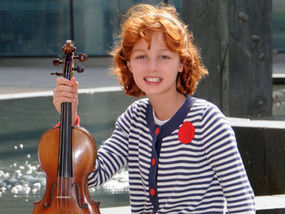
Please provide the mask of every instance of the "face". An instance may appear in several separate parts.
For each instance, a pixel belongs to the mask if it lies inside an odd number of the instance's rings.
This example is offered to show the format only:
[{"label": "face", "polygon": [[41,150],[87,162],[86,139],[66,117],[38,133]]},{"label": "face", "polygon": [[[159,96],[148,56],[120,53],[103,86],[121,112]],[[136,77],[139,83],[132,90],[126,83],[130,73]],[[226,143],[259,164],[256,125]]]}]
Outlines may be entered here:
[{"label": "face", "polygon": [[128,68],[132,73],[135,81],[137,85],[146,95],[148,97],[159,95],[163,95],[174,96],[178,93],[176,90],[176,79],[178,72],[182,72],[183,66],[180,60],[178,53],[170,51],[165,44],[162,32],[155,32],[152,36],[151,44],[150,49],[148,48],[149,44],[143,39],[139,40],[134,46],[131,53],[130,60],[128,63]]}]

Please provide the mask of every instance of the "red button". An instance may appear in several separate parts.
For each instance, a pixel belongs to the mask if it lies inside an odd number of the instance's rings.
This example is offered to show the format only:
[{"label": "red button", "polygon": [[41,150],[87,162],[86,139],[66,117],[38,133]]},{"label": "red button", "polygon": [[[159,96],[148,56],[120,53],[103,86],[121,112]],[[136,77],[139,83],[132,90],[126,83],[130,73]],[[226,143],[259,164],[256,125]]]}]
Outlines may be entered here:
[{"label": "red button", "polygon": [[155,166],[156,162],[156,158],[152,158],[152,166]]},{"label": "red button", "polygon": [[155,196],[156,193],[154,188],[151,188],[150,191],[151,196]]},{"label": "red button", "polygon": [[156,128],[155,133],[155,135],[158,135],[160,131],[160,129],[158,128]]}]

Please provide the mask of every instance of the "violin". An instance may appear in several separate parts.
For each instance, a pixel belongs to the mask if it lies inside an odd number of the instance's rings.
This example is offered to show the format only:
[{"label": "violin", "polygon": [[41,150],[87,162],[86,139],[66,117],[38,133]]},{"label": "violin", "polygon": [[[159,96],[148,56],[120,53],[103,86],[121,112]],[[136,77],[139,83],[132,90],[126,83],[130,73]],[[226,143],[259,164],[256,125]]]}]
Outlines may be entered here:
[{"label": "violin", "polygon": [[[97,149],[95,140],[87,130],[81,127],[72,127],[71,122],[71,103],[61,103],[61,123],[60,127],[54,127],[45,132],[41,137],[38,144],[38,157],[40,165],[39,171],[43,171],[46,176],[46,188],[42,200],[34,202],[33,214],[100,214],[99,205],[101,203],[92,201],[89,196],[88,189],[88,175],[95,170],[95,165],[97,154]],[[84,71],[84,67],[78,66],[74,69],[74,59],[78,59],[82,62],[86,60],[87,55],[81,54],[75,57],[74,53],[76,49],[71,41],[68,39],[62,49],[65,54],[65,58],[64,62],[59,59],[54,60],[54,65],[64,64],[63,73],[51,73],[59,76],[63,76],[64,78],[71,79],[74,70],[80,73]]]}]

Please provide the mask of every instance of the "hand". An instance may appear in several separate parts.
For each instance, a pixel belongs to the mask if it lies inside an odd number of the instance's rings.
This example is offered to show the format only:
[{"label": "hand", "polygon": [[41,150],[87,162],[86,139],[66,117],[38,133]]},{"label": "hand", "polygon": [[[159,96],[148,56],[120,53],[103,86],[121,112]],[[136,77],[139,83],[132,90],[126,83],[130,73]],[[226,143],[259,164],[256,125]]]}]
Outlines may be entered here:
[{"label": "hand", "polygon": [[53,91],[53,103],[58,113],[61,114],[61,104],[65,102],[69,102],[72,103],[72,125],[75,125],[76,121],[77,114],[78,98],[78,83],[74,77],[70,80],[60,77],[56,79],[56,87]]}]

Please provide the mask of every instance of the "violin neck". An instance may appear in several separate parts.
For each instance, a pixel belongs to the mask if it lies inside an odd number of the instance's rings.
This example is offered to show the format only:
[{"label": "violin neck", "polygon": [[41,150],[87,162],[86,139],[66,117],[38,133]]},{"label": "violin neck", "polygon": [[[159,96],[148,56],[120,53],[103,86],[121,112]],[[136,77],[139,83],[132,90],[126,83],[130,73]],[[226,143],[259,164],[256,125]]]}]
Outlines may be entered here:
[{"label": "violin neck", "polygon": [[61,121],[60,142],[59,155],[58,172],[58,176],[61,177],[73,177],[72,166],[72,137],[71,116],[71,103],[63,103],[61,106],[62,110],[61,117]]},{"label": "violin neck", "polygon": [[[58,176],[61,177],[73,177],[72,164],[72,128],[71,124],[72,122],[71,103],[61,103],[61,121],[60,142],[59,154],[58,167]],[[70,64],[71,60],[69,58],[72,56],[68,55],[66,57],[66,62],[64,76],[65,78],[70,80],[71,78],[71,72],[70,74],[72,64]]]}]

